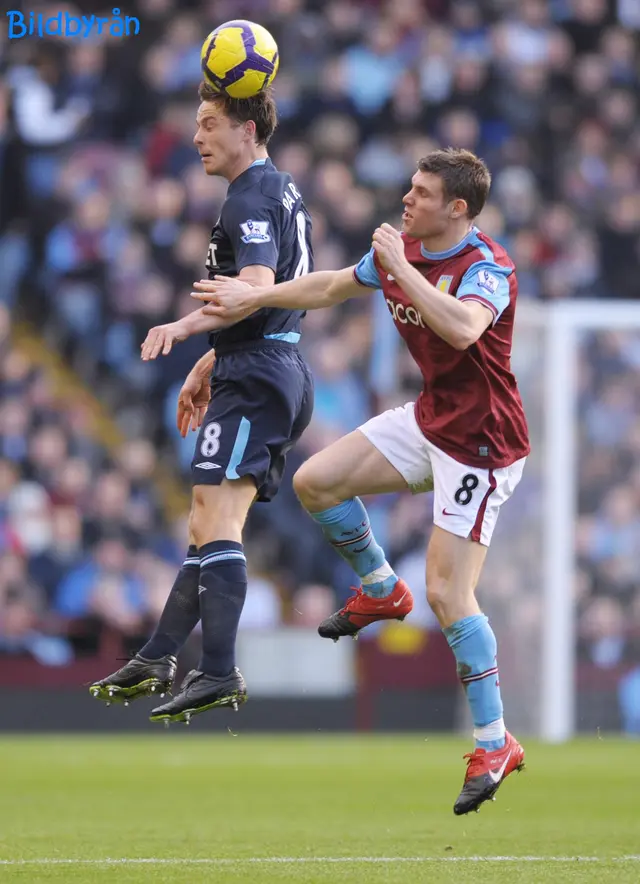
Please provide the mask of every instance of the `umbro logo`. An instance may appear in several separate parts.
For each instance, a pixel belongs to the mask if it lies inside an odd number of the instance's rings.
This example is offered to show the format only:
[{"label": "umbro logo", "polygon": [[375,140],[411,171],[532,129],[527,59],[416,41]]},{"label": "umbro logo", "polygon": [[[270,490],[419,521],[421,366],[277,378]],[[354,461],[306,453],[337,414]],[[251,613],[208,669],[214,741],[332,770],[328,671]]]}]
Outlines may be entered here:
[{"label": "umbro logo", "polygon": [[195,468],[201,468],[199,469],[209,470],[221,468],[221,465],[215,463],[209,462],[200,462],[202,463],[195,464]]}]

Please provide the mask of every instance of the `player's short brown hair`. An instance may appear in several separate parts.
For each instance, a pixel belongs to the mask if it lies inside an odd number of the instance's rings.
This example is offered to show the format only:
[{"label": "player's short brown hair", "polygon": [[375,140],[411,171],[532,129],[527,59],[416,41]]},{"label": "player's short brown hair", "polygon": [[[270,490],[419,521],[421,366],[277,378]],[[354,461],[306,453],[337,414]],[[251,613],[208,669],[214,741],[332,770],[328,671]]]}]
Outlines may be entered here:
[{"label": "player's short brown hair", "polygon": [[478,216],[484,207],[491,186],[491,175],[484,161],[468,150],[449,147],[448,148],[435,150],[419,160],[418,167],[420,171],[437,175],[442,181],[445,200],[462,199],[466,201],[468,208],[468,217],[472,219]]},{"label": "player's short brown hair", "polygon": [[270,89],[266,89],[257,95],[247,99],[236,99],[215,90],[203,80],[199,87],[199,97],[202,102],[215,102],[221,105],[226,116],[239,124],[253,120],[256,125],[256,142],[260,145],[266,145],[275,131],[277,124],[277,108]]}]

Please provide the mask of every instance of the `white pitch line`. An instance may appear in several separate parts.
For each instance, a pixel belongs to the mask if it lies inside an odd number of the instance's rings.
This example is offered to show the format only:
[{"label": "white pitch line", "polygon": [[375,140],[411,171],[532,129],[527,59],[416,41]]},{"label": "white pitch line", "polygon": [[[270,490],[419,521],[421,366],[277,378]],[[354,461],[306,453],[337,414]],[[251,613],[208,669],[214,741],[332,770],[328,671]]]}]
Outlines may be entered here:
[{"label": "white pitch line", "polygon": [[12,860],[0,859],[0,866],[91,865],[210,865],[215,866],[257,864],[309,864],[332,863],[338,864],[419,863],[570,863],[578,862],[587,863],[629,863],[640,862],[640,855],[631,855],[615,857],[580,856],[504,856],[498,856],[394,857],[263,857],[231,858],[105,858],[101,859],[59,858],[18,859]]}]

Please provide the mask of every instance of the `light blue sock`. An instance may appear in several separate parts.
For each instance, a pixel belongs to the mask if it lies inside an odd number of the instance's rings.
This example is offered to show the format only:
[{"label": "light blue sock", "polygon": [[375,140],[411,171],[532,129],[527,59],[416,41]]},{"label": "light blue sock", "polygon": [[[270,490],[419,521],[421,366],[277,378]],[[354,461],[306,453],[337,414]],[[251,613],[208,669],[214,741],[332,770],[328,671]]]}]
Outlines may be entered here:
[{"label": "light blue sock", "polygon": [[[503,706],[501,698],[496,654],[497,644],[495,636],[486,615],[478,614],[462,619],[442,630],[456,658],[458,675],[465,689],[472,714],[475,728],[482,728],[503,718]],[[504,738],[496,740],[476,740],[476,746],[490,751],[501,748],[505,742]]]},{"label": "light blue sock", "polygon": [[353,498],[319,513],[310,513],[311,517],[320,524],[324,535],[340,555],[354,570],[363,581],[363,590],[368,595],[379,598],[390,595],[398,579],[388,564],[383,549],[375,542],[366,510],[359,498]]}]

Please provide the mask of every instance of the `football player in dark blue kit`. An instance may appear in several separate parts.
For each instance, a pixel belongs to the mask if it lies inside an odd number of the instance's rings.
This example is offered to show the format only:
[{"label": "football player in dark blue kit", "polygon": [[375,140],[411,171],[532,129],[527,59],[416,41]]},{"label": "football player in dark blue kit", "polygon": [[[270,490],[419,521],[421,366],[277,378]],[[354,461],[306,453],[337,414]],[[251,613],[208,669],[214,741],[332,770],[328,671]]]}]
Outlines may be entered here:
[{"label": "football player in dark blue kit", "polygon": [[[202,622],[203,650],[198,669],[189,672],[174,698],[152,711],[151,721],[188,721],[192,715],[217,706],[237,706],[246,699],[246,686],[235,664],[236,633],[248,586],[241,532],[253,501],[269,501],[277,491],[288,452],[310,422],[313,406],[313,379],[298,349],[302,311],[269,308],[245,315],[233,324],[205,314],[201,307],[181,320],[151,329],[141,349],[144,361],[169,353],[173,345],[195,333],[209,332],[211,349],[192,369],[179,395],[177,422],[182,435],[199,429],[192,465],[193,493],[189,522],[190,546],[152,638],[123,668],[90,686],[91,695],[101,700],[125,702],[172,689],[177,655],[200,618]],[[300,277],[313,269],[310,217],[291,175],[277,170],[267,155],[267,144],[276,126],[276,108],[269,91],[247,100],[230,99],[201,84],[194,142],[207,175],[219,175],[229,181],[228,194],[212,233],[206,264],[209,276],[233,276],[252,286],[263,286]]]}]

